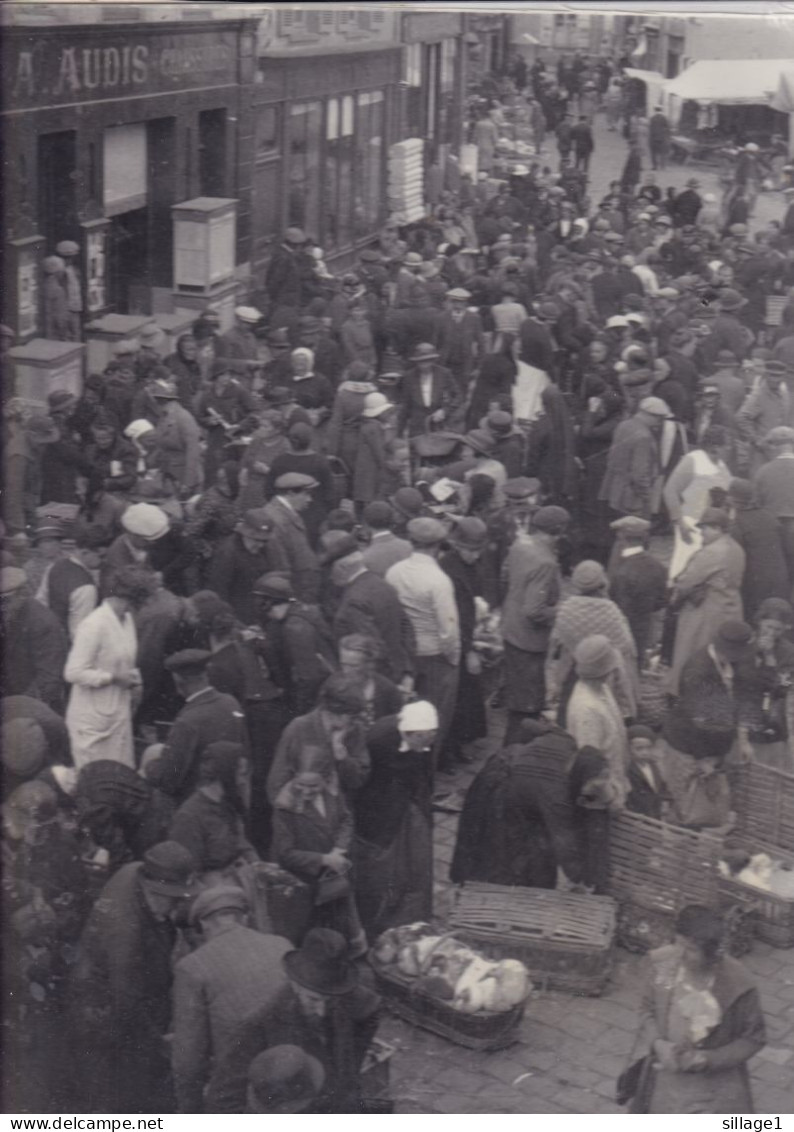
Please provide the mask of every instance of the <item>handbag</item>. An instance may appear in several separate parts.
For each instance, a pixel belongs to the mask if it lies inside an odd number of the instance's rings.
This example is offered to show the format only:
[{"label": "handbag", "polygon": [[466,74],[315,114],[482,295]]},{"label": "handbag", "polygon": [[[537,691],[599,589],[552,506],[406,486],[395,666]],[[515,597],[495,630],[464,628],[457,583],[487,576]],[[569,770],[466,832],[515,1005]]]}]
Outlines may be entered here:
[{"label": "handbag", "polygon": [[650,1065],[650,1054],[635,1061],[620,1073],[616,1085],[616,1102],[620,1107],[628,1104],[640,1091],[640,1087],[647,1075]]},{"label": "handbag", "polygon": [[319,876],[316,883],[314,897],[314,906],[319,906],[336,901],[349,894],[351,890],[350,883],[346,875],[342,873],[338,873],[326,868]]}]

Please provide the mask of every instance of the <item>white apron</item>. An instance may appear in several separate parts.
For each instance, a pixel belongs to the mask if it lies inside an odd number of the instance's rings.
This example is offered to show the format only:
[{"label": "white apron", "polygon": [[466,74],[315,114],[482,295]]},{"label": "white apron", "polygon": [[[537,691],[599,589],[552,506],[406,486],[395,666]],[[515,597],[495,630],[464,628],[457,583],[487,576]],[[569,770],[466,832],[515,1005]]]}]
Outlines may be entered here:
[{"label": "white apron", "polygon": [[714,487],[727,488],[733,476],[723,461],[713,462],[703,449],[695,449],[688,453],[693,462],[693,479],[682,494],[682,509],[681,518],[691,533],[692,541],[686,544],[676,524],[674,531],[674,547],[669,570],[669,581],[675,579],[682,571],[691,557],[702,545],[702,536],[697,524],[700,518],[710,503],[710,489]]},{"label": "white apron", "polygon": [[78,769],[89,762],[105,759],[117,761],[134,768],[131,690],[108,681],[108,677],[139,676],[136,669],[137,637],[133,616],[128,612],[121,621],[109,604],[103,603],[79,624],[63,675],[72,686],[65,720],[70,738],[74,764]]}]

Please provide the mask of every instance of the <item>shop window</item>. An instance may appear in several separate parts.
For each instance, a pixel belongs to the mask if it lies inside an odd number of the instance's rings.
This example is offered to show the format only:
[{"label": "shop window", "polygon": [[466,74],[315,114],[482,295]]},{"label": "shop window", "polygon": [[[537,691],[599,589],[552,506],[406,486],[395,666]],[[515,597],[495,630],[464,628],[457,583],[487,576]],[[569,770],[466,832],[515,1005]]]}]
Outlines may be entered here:
[{"label": "shop window", "polygon": [[261,106],[256,111],[254,151],[257,158],[271,156],[277,154],[281,148],[281,106]]},{"label": "shop window", "polygon": [[451,93],[454,88],[455,65],[457,52],[457,46],[455,38],[449,38],[442,41],[441,52],[440,87],[441,93]]},{"label": "shop window", "polygon": [[382,90],[358,94],[357,102],[357,118],[355,132],[356,160],[354,227],[357,238],[369,235],[379,223],[381,215],[383,153],[384,97]]},{"label": "shop window", "polygon": [[258,261],[265,257],[269,248],[280,236],[282,227],[281,204],[282,199],[281,186],[282,164],[279,159],[265,163],[255,165],[253,171],[252,223],[254,247],[254,259]]},{"label": "shop window", "polygon": [[322,118],[322,105],[319,101],[293,104],[290,109],[289,140],[289,191],[288,210],[289,224],[303,228],[311,238],[317,236],[319,224],[319,194]]},{"label": "shop window", "polygon": [[[39,195],[40,213],[39,222],[42,233],[47,239],[48,247],[65,238],[74,238],[77,221],[75,192],[77,165],[76,130],[40,135],[38,144]],[[27,169],[23,159],[18,168],[21,190],[28,184]]]},{"label": "shop window", "polygon": [[405,46],[403,50],[403,82],[410,87],[422,87],[422,43],[413,43]]},{"label": "shop window", "polygon": [[112,216],[137,209],[147,205],[147,135],[145,122],[107,128],[104,132],[103,157],[103,203],[106,216]]},{"label": "shop window", "polygon": [[351,216],[351,207],[353,199],[354,109],[354,99],[352,95],[328,100],[326,111],[326,150],[323,219],[324,246],[329,251],[347,246],[352,239]]}]

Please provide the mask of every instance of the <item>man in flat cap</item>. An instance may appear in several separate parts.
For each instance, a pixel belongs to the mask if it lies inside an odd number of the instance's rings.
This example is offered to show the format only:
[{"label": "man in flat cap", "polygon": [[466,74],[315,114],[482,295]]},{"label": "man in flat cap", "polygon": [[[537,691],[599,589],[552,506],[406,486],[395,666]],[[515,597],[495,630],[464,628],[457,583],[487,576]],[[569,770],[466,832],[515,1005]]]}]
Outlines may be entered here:
[{"label": "man in flat cap", "polygon": [[637,516],[629,515],[613,521],[610,526],[616,538],[609,574],[610,580],[610,596],[625,615],[635,641],[640,669],[647,649],[654,642],[652,633],[654,614],[665,608],[667,599],[667,571],[663,564],[647,550],[647,544],[651,523]]},{"label": "man in flat cap", "polygon": [[286,472],[275,480],[275,495],[261,511],[273,527],[273,538],[286,558],[296,597],[310,603],[317,603],[320,591],[320,569],[316,554],[310,544],[301,513],[311,503],[313,490],[318,482],[312,476],[299,472]]},{"label": "man in flat cap", "polygon": [[784,552],[786,557],[790,584],[794,591],[794,427],[779,425],[768,431],[765,439],[768,461],[761,466],[754,477],[754,483],[759,504],[776,517],[780,527]]},{"label": "man in flat cap", "polygon": [[545,707],[545,659],[561,590],[561,584],[557,547],[570,522],[570,516],[564,508],[546,505],[533,514],[531,535],[518,534],[509,551],[505,564],[507,590],[502,609],[502,622],[505,647],[504,662],[508,723],[505,744],[518,741],[522,723],[527,716],[537,718]]},{"label": "man in flat cap", "polygon": [[274,536],[274,524],[262,507],[245,511],[234,532],[221,542],[212,557],[207,583],[209,588],[230,604],[242,624],[249,625],[256,623],[257,610],[253,587],[259,577],[270,572],[290,572],[290,563],[281,540]]},{"label": "man in flat cap", "polygon": [[23,421],[14,423],[4,447],[3,458],[4,468],[3,516],[9,534],[31,533],[36,523],[36,509],[42,501],[43,479],[43,453],[45,447],[56,442],[59,438],[58,430],[50,417],[41,412],[34,412]]},{"label": "man in flat cap", "polygon": [[766,438],[771,430],[780,426],[794,426],[794,397],[787,383],[792,377],[792,371],[782,362],[770,359],[764,362],[763,376],[757,387],[750,392],[736,415],[736,424],[740,437],[751,445],[750,472],[752,476],[768,458],[765,446]]},{"label": "man in flat cap", "polygon": [[484,351],[484,342],[482,322],[476,309],[469,309],[472,299],[471,292],[460,286],[447,292],[447,310],[440,316],[438,324],[438,343],[440,364],[448,369],[456,381],[460,390],[461,403],[466,400],[472,375]]},{"label": "man in flat cap", "polygon": [[0,569],[0,609],[2,616],[4,635],[3,660],[3,691],[6,696],[30,696],[41,700],[59,714],[64,710],[64,689],[63,672],[67,655],[66,635],[57,617],[29,594],[26,575],[23,570],[11,566]]},{"label": "man in flat cap", "polygon": [[226,359],[232,359],[241,364],[244,369],[248,370],[260,364],[258,354],[258,341],[253,329],[262,321],[262,314],[257,308],[247,305],[241,305],[234,308],[235,323],[233,327],[219,338],[217,346],[217,356]]},{"label": "man in flat cap", "polygon": [[303,270],[301,261],[305,258],[306,235],[300,228],[291,227],[286,230],[283,240],[269,260],[265,278],[265,288],[271,304],[271,325],[281,326],[292,325],[296,322],[302,301],[302,288]]},{"label": "man in flat cap", "polygon": [[253,412],[254,404],[251,395],[238,379],[235,359],[219,358],[212,363],[209,376],[209,387],[199,393],[195,407],[196,420],[207,430],[207,449],[204,462],[204,474],[206,483],[213,482],[217,468],[224,458],[223,451],[231,433]]},{"label": "man in flat cap", "polygon": [[434,748],[434,766],[439,764],[451,722],[457,694],[461,648],[459,617],[452,581],[438,563],[441,546],[447,534],[445,526],[438,519],[421,517],[409,521],[406,532],[413,549],[409,557],[392,565],[384,578],[394,589],[413,628],[415,643],[415,681],[417,693],[435,706],[440,717]]},{"label": "man in flat cap", "polygon": [[191,897],[195,864],[189,852],[176,842],[164,841],[147,850],[143,860],[123,865],[105,885],[83,930],[70,982],[71,1020],[75,1050],[79,1050],[76,1067],[83,1079],[86,1112],[172,1112],[174,1107],[165,1036],[170,1027],[171,954],[177,937],[173,918],[179,906]]},{"label": "man in flat cap", "polygon": [[193,902],[190,913],[191,924],[201,931],[201,945],[176,963],[173,989],[172,1064],[178,1112],[183,1113],[217,1112],[214,1102],[214,1070],[229,1055],[235,1030],[241,1018],[253,1011],[268,1011],[288,983],[280,961],[292,945],[285,938],[256,931],[247,925],[249,906],[247,897],[239,886],[226,884],[210,888],[200,893]]},{"label": "man in flat cap", "polygon": [[151,780],[180,805],[192,792],[198,780],[198,765],[202,753],[211,743],[223,741],[241,744],[248,750],[248,739],[242,707],[233,696],[219,692],[209,682],[206,670],[212,655],[209,651],[198,649],[185,649],[165,659],[165,668],[172,673],[176,691],[185,701],[149,774]]},{"label": "man in flat cap", "polygon": [[619,518],[622,514],[634,514],[650,519],[653,505],[653,490],[661,471],[659,438],[664,422],[670,415],[669,408],[660,398],[645,397],[632,417],[618,424],[613,436],[607,460],[607,466],[599,493],[599,499],[606,501]]}]

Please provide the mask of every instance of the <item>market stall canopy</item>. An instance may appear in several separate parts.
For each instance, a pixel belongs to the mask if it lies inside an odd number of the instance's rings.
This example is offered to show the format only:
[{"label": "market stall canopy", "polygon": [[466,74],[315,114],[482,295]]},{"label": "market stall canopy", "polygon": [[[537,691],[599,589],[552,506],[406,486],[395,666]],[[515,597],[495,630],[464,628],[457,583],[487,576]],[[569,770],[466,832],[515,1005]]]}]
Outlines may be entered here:
[{"label": "market stall canopy", "polygon": [[786,71],[791,72],[791,58],[775,60],[763,59],[741,60],[698,60],[675,78],[668,81],[664,89],[666,95],[674,95],[683,100],[689,99],[702,103],[716,103],[724,105],[747,104],[770,105],[778,86],[781,75]]},{"label": "market stall canopy", "polygon": [[794,112],[794,68],[781,73],[777,90],[771,102],[772,108],[785,113],[790,113]]},{"label": "market stall canopy", "polygon": [[646,113],[650,113],[653,106],[662,102],[665,91],[665,76],[659,72],[628,67],[624,69],[623,74],[629,78],[642,81],[646,87]]}]

